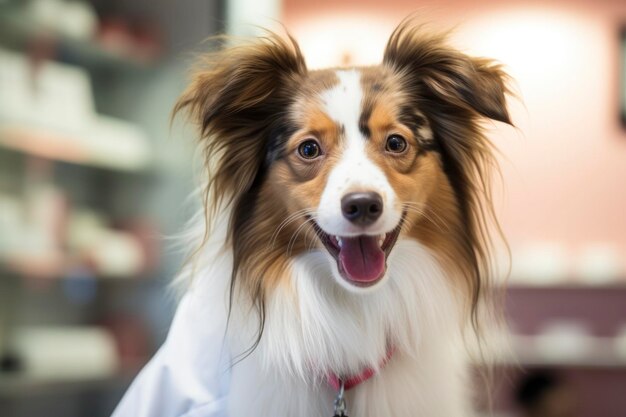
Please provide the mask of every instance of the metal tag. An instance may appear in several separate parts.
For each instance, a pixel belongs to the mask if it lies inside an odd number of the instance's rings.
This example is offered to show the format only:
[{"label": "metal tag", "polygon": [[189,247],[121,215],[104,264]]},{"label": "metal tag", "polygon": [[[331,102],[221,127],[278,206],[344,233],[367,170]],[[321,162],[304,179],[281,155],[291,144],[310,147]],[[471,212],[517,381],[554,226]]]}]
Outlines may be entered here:
[{"label": "metal tag", "polygon": [[333,404],[334,408],[334,413],[333,417],[348,417],[347,411],[347,407],[344,395],[345,391],[344,381],[340,379],[340,387],[336,397]]}]

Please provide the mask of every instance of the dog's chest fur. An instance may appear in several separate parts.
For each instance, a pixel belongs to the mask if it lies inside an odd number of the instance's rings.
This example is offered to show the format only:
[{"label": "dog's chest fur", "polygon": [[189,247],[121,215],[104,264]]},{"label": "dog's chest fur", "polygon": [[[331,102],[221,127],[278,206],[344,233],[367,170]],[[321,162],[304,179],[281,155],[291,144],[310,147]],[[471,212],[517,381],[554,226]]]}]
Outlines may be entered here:
[{"label": "dog's chest fur", "polygon": [[[349,391],[347,397],[350,416],[363,417],[465,416],[469,414],[469,402],[465,389],[465,362],[461,340],[459,310],[453,288],[435,259],[424,247],[410,239],[398,243],[389,262],[390,279],[383,288],[369,294],[352,294],[339,287],[331,277],[329,265],[323,254],[314,252],[298,258],[292,263],[290,285],[279,287],[268,296],[267,319],[259,346],[250,355],[233,365],[229,401],[229,417],[332,416],[332,404],[335,394],[324,377],[329,371],[339,375],[356,375],[367,367],[377,368],[390,345],[394,348],[393,357],[375,376]],[[254,314],[246,314],[248,308],[235,309],[229,331],[229,348],[231,357],[236,358],[252,344],[258,323]]]}]

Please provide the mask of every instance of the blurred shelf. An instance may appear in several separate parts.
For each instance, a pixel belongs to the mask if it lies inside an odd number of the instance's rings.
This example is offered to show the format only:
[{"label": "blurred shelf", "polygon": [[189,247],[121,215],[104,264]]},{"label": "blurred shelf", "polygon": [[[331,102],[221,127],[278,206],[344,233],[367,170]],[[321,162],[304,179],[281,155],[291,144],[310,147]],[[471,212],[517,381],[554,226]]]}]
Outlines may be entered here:
[{"label": "blurred shelf", "polygon": [[93,279],[99,282],[124,282],[143,281],[149,278],[150,274],[146,272],[126,275],[114,275],[98,273],[87,266],[69,259],[54,257],[36,259],[24,257],[9,261],[5,259],[0,259],[0,278],[4,275],[13,275],[19,277],[26,277],[37,280],[48,281],[71,279],[79,280],[84,279]]},{"label": "blurred shelf", "polygon": [[134,372],[128,372],[109,376],[85,377],[72,377],[56,379],[54,378],[45,378],[29,376],[18,373],[0,373],[0,398],[30,397],[35,395],[48,394],[62,394],[60,393],[94,390],[112,390],[123,389],[132,382]]},{"label": "blurred shelf", "polygon": [[508,290],[626,290],[626,279],[594,283],[581,281],[565,281],[545,283],[525,282],[521,280],[517,281],[513,281],[503,284]]},{"label": "blurred shelf", "polygon": [[100,69],[122,71],[134,71],[154,68],[157,61],[153,59],[142,59],[138,56],[127,52],[118,51],[107,48],[94,40],[85,40],[77,39],[43,28],[38,24],[29,19],[22,13],[6,6],[0,6],[0,43],[14,49],[24,50],[38,43],[49,44],[55,48],[56,54],[62,61],[82,66],[88,69]]},{"label": "blurred shelf", "polygon": [[52,129],[3,124],[0,127],[0,148],[14,151],[42,158],[84,166],[123,172],[142,173],[149,173],[151,168],[150,164],[142,158],[129,158],[120,149],[118,158],[112,158],[110,148],[108,157],[102,157],[103,153],[72,135],[57,132]]},{"label": "blurred shelf", "polygon": [[575,368],[612,369],[626,372],[626,356],[620,356],[616,350],[617,339],[608,337],[590,337],[585,341],[589,343],[588,348],[575,353],[569,352],[548,351],[537,347],[538,336],[512,336],[511,341],[511,354],[497,358],[494,363],[505,366],[540,367]]}]

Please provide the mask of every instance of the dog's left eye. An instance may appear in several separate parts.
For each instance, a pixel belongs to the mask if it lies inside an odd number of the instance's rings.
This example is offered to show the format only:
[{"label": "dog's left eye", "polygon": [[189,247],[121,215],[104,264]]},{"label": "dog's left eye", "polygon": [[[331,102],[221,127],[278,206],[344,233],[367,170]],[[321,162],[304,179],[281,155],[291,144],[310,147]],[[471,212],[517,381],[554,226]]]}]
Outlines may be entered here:
[{"label": "dog's left eye", "polygon": [[401,136],[396,134],[392,134],[387,138],[386,147],[386,151],[394,153],[400,153],[404,152],[407,147],[407,143],[405,139]]},{"label": "dog's left eye", "polygon": [[301,143],[298,148],[298,152],[301,157],[305,159],[314,159],[318,157],[321,153],[319,144],[314,140],[310,139]]}]

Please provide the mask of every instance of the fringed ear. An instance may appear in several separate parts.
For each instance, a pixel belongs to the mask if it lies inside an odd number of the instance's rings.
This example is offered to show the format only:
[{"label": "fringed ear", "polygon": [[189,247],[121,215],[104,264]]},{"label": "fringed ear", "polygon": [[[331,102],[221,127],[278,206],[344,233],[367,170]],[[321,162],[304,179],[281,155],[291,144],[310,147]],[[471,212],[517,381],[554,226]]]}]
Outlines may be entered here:
[{"label": "fringed ear", "polygon": [[191,83],[175,107],[174,114],[185,109],[201,129],[201,143],[204,147],[206,164],[209,176],[206,190],[205,213],[208,217],[203,244],[207,241],[208,233],[213,219],[212,215],[226,203],[231,205],[228,238],[233,250],[233,263],[230,287],[229,317],[239,271],[247,267],[246,282],[242,285],[248,290],[253,305],[257,307],[259,315],[259,332],[253,346],[242,355],[247,355],[257,346],[261,337],[265,320],[265,302],[261,276],[246,263],[252,254],[264,254],[254,238],[254,218],[251,214],[255,206],[267,167],[264,163],[268,154],[276,151],[272,147],[273,136],[284,134],[288,107],[294,98],[293,93],[297,84],[306,73],[305,62],[297,44],[291,37],[283,38],[270,32],[266,37],[260,38],[245,44],[227,48],[205,57],[201,66],[196,72]]},{"label": "fringed ear", "polygon": [[262,166],[270,133],[284,115],[290,99],[291,86],[306,72],[305,62],[297,44],[291,37],[284,39],[270,32],[266,37],[260,38],[248,43],[224,49],[204,57],[190,84],[175,106],[174,114],[187,109],[192,120],[199,124],[209,173],[209,187],[215,208],[225,199],[230,202],[250,189]]},{"label": "fringed ear", "polygon": [[464,277],[468,292],[467,302],[473,328],[480,339],[482,332],[479,322],[479,305],[490,305],[490,282],[492,273],[490,252],[492,244],[490,226],[492,221],[496,224],[489,186],[490,174],[489,170],[496,165],[489,140],[485,137],[479,122],[483,117],[512,125],[506,104],[507,86],[508,77],[498,65],[489,60],[472,58],[448,46],[444,35],[434,35],[418,26],[409,18],[397,28],[390,38],[386,47],[383,64],[396,73],[402,81],[413,104],[428,118],[438,144],[439,156],[447,177],[454,191],[459,217],[450,226],[455,232],[453,263],[463,266],[459,271]]},{"label": "fringed ear", "polygon": [[390,37],[384,55],[384,64],[408,77],[412,83],[412,87],[418,89],[420,95],[437,100],[464,112],[472,113],[505,123],[511,124],[506,104],[505,95],[509,92],[506,86],[507,76],[500,66],[487,59],[472,58],[446,46],[445,37],[428,35],[409,20],[400,25]]}]

